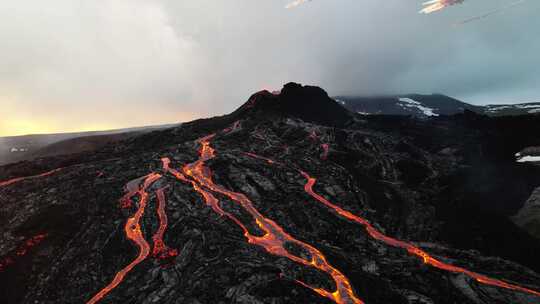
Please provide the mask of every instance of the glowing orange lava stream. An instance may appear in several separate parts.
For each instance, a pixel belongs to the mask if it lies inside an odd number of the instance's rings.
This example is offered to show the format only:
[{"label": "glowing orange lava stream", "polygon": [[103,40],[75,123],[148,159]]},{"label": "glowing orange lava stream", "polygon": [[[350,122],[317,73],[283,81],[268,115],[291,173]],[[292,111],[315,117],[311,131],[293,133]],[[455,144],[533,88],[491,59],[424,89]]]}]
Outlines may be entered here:
[{"label": "glowing orange lava stream", "polygon": [[36,175],[31,176],[14,178],[9,180],[3,181],[0,182],[0,187],[2,187],[10,185],[24,180],[37,178],[41,177],[45,177],[53,174],[63,169],[64,168],[58,168],[47,172]]},{"label": "glowing orange lava stream", "polygon": [[165,197],[164,188],[161,188],[156,191],[158,202],[157,212],[160,222],[160,224],[158,229],[152,238],[153,239],[154,247],[152,253],[153,256],[162,259],[167,259],[178,255],[178,250],[169,248],[163,241],[164,234],[168,224],[168,221],[165,209],[166,201]]},{"label": "glowing orange lava stream", "polygon": [[[534,295],[540,297],[540,292],[496,279],[468,270],[464,268],[444,263],[431,256],[426,252],[419,248],[411,244],[385,235],[379,231],[367,220],[339,207],[318,194],[313,190],[316,180],[304,171],[299,170],[300,174],[307,180],[304,189],[309,195],[332,210],[340,216],[354,222],[363,225],[370,236],[391,246],[405,249],[410,254],[420,257],[424,263],[429,265],[435,268],[455,273],[462,273],[485,285],[489,285],[522,292]],[[262,159],[271,164],[275,162],[267,158],[250,153],[245,153],[246,155],[251,156],[255,155],[255,158]]]},{"label": "glowing orange lava stream", "polygon": [[444,263],[434,258],[421,249],[409,243],[386,236],[375,228],[365,219],[355,215],[339,207],[313,191],[313,187],[316,181],[316,179],[310,176],[304,171],[299,172],[308,180],[304,187],[305,191],[319,202],[334,210],[337,214],[350,220],[365,226],[366,230],[372,237],[389,245],[405,249],[411,254],[415,255],[421,258],[425,264],[427,264],[439,269],[456,273],[462,273],[472,278],[481,283],[508,289],[515,290],[535,295],[540,297],[540,292],[516,285],[510,284],[500,280],[491,278],[484,275],[473,272],[463,268]]},{"label": "glowing orange lava stream", "polygon": [[93,304],[99,301],[122,282],[126,275],[137,265],[147,258],[150,252],[150,246],[144,237],[140,224],[140,220],[144,214],[149,195],[145,190],[149,187],[162,176],[156,173],[151,173],[144,178],[144,183],[140,189],[137,183],[138,191],[133,192],[136,183],[135,181],[140,182],[141,178],[130,182],[126,187],[129,192],[127,193],[132,195],[131,196],[122,198],[125,200],[130,200],[135,194],[139,194],[140,199],[139,206],[135,214],[127,220],[124,228],[127,238],[136,244],[139,249],[139,254],[131,263],[117,273],[112,281],[87,302],[89,304]]},{"label": "glowing orange lava stream", "polygon": [[[207,205],[211,206],[214,211],[231,219],[242,229],[249,243],[261,246],[272,254],[285,257],[293,261],[325,272],[333,278],[337,289],[333,292],[320,288],[314,288],[303,282],[297,282],[311,289],[320,295],[340,304],[350,303],[359,304],[363,303],[354,293],[350,282],[343,274],[328,263],[325,257],[319,250],[312,246],[296,239],[283,230],[277,223],[265,217],[254,207],[252,202],[243,194],[230,191],[212,182],[212,172],[204,163],[215,157],[215,151],[210,145],[210,141],[216,134],[212,134],[197,140],[201,146],[199,159],[193,163],[183,166],[183,173],[190,178],[194,189],[202,195]],[[231,214],[222,210],[217,199],[209,191],[224,195],[236,202],[253,217],[258,227],[265,233],[262,237],[252,235],[241,221]],[[296,256],[289,253],[285,247],[287,243],[294,244],[304,249],[311,257],[305,258]],[[168,158],[163,160],[164,167],[170,171]],[[186,181],[185,177],[172,173],[180,179]]]}]

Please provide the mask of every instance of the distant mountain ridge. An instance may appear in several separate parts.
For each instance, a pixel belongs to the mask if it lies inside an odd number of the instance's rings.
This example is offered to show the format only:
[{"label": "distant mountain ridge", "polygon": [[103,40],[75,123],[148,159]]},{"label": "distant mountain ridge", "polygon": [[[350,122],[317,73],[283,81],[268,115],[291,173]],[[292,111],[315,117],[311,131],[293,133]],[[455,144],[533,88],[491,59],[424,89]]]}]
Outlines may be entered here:
[{"label": "distant mountain ridge", "polygon": [[372,115],[408,115],[423,118],[435,116],[460,114],[467,110],[480,114],[491,116],[508,116],[534,114],[540,114],[540,102],[513,104],[503,104],[479,106],[470,104],[442,94],[408,94],[406,95],[382,96],[364,97],[338,96],[333,98],[338,102],[351,111],[361,114]]},{"label": "distant mountain ridge", "polygon": [[0,137],[0,165],[18,161],[27,160],[42,157],[68,154],[93,150],[102,146],[108,143],[126,139],[130,137],[144,133],[176,126],[179,124],[169,124],[167,125],[162,125],[142,127],[136,127],[110,130],[46,134],[35,134],[16,136]]}]

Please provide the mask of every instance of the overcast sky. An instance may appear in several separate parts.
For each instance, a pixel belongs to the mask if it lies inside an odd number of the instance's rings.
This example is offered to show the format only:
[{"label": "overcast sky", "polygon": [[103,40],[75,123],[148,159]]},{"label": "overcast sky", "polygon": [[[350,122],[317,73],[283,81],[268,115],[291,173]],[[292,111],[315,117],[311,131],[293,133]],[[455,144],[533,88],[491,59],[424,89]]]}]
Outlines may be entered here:
[{"label": "overcast sky", "polygon": [[315,0],[295,9],[283,9],[288,0],[48,0],[2,0],[0,7],[0,135],[103,129],[176,122],[227,113],[241,104],[254,92],[263,88],[278,89],[288,81],[319,85],[333,95],[363,95],[416,92],[423,93],[440,92],[477,104],[540,101],[540,1],[530,0],[496,15],[460,26],[451,26],[456,22],[508,4],[513,0],[469,0],[440,12],[428,15],[418,14],[422,0]]}]

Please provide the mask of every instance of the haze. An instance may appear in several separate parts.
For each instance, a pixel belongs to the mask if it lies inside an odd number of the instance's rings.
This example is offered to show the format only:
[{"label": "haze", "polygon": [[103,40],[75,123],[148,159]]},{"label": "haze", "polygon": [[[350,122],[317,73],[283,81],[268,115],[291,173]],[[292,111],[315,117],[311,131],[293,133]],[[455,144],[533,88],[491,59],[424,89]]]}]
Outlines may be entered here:
[{"label": "haze", "polygon": [[510,103],[540,101],[540,36],[539,1],[530,1],[484,19],[458,26],[454,23],[508,4],[509,0],[471,0],[430,15],[417,14],[422,1],[398,0],[317,0],[292,10],[283,9],[288,0],[173,0],[142,0],[86,1],[74,0],[32,1],[19,0],[0,3],[0,136],[23,134],[107,129],[177,122],[231,112],[254,92],[263,88],[278,89],[288,81],[319,85],[333,95],[365,95],[399,93],[444,93],[471,103]]}]

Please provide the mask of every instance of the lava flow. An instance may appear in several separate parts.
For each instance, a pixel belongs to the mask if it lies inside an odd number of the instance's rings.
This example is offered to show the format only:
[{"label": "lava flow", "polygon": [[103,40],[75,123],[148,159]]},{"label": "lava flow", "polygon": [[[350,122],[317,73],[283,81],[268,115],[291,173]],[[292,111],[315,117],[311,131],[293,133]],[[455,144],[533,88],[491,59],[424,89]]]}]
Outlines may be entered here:
[{"label": "lava flow", "polygon": [[168,224],[168,221],[165,209],[166,201],[165,197],[164,188],[161,188],[156,191],[158,202],[157,211],[160,222],[159,228],[152,238],[153,239],[154,247],[151,255],[160,259],[168,259],[174,257],[178,255],[178,250],[169,248],[163,241],[164,234]]},{"label": "lava flow", "polygon": [[[244,231],[244,235],[247,239],[249,243],[258,245],[262,247],[272,254],[285,257],[297,263],[318,269],[330,275],[333,279],[336,286],[336,290],[332,292],[321,288],[314,288],[303,282],[297,281],[301,284],[311,289],[320,295],[340,304],[349,303],[359,304],[363,302],[355,296],[351,285],[349,281],[340,271],[336,269],[327,262],[325,256],[317,249],[310,245],[296,239],[283,230],[277,223],[265,217],[254,207],[252,202],[243,194],[230,191],[216,184],[212,180],[212,172],[205,164],[205,162],[215,157],[215,151],[210,145],[210,141],[216,134],[212,134],[202,138],[198,141],[201,146],[199,159],[193,163],[183,166],[183,173],[191,178],[194,189],[202,195],[208,205],[212,206],[213,210],[232,219]],[[256,224],[265,234],[262,236],[255,236],[250,233],[243,223],[231,214],[223,211],[219,205],[219,202],[209,191],[224,195],[236,202],[246,210],[254,219]],[[288,243],[297,245],[309,253],[310,258],[303,258],[290,254],[285,247]]]},{"label": "lava flow", "polygon": [[[127,220],[124,228],[127,238],[136,244],[139,249],[139,254],[131,263],[117,273],[112,281],[87,302],[89,304],[93,304],[99,301],[122,282],[126,275],[137,265],[147,258],[150,252],[150,246],[144,237],[140,224],[140,220],[144,214],[145,209],[147,204],[149,195],[145,190],[149,187],[162,176],[156,173],[152,173],[144,177],[144,182],[142,188],[139,188],[139,183],[142,178],[137,179],[127,184],[126,188],[129,196],[125,196],[121,199],[131,201],[131,199],[134,195],[139,194],[140,200],[138,209],[134,215]],[[136,184],[138,188],[137,191],[133,191]]]},{"label": "lava flow", "polygon": [[17,258],[24,256],[34,247],[38,245],[46,239],[48,235],[47,233],[42,233],[44,234],[39,234],[32,237],[28,239],[15,250],[13,256],[9,256],[4,258],[0,260],[0,272],[4,271],[7,267],[15,263]]},{"label": "lava flow", "polygon": [[[391,246],[405,249],[408,253],[420,257],[424,263],[441,270],[456,273],[462,273],[472,278],[478,282],[487,285],[495,286],[507,289],[514,290],[530,294],[540,297],[540,292],[496,279],[468,270],[464,268],[447,264],[436,259],[431,256],[426,252],[419,248],[411,244],[385,235],[379,231],[367,220],[339,207],[318,194],[312,189],[317,180],[300,169],[300,173],[307,181],[304,187],[305,192],[318,201],[331,209],[340,216],[356,223],[363,225],[370,236]],[[271,164],[274,162],[267,158],[251,153],[244,153],[247,155],[255,158],[262,159]]]},{"label": "lava flow", "polygon": [[476,273],[460,267],[447,264],[436,259],[431,256],[426,252],[419,248],[409,243],[389,237],[379,231],[365,219],[355,215],[343,209],[332,203],[320,195],[313,191],[313,187],[316,181],[317,180],[303,171],[299,172],[308,180],[304,187],[305,191],[311,196],[326,206],[334,210],[336,213],[345,218],[365,226],[366,230],[370,236],[391,246],[405,249],[411,254],[420,257],[424,263],[439,269],[456,273],[462,273],[470,277],[483,284],[519,291],[535,295],[540,297],[540,292],[516,285],[510,284],[500,280],[491,278],[481,274]]},{"label": "lava flow", "polygon": [[36,175],[31,176],[14,178],[12,179],[0,182],[0,187],[2,187],[10,185],[24,180],[37,178],[41,177],[45,177],[53,174],[63,169],[64,168],[58,168],[53,170]]}]

